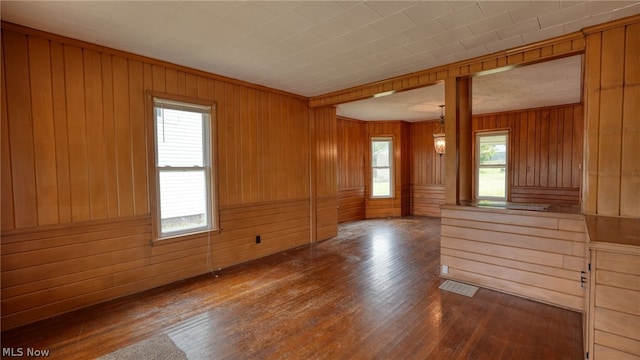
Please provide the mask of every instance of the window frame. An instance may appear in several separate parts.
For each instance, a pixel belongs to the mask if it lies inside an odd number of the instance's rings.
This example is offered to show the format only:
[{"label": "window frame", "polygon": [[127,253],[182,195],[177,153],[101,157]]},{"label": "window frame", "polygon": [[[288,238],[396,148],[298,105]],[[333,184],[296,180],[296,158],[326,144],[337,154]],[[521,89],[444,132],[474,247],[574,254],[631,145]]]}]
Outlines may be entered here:
[{"label": "window frame", "polygon": [[[509,129],[492,129],[488,131],[475,131],[474,136],[474,198],[477,200],[499,201],[504,202],[509,201],[510,195],[509,188],[510,190],[510,155],[511,149],[510,138],[511,138]],[[494,136],[497,135],[506,135],[505,145],[506,147],[504,165],[480,165],[480,142],[479,138],[485,136]],[[503,197],[487,196],[479,196],[480,186],[480,178],[479,173],[481,168],[504,168],[505,172],[505,186],[504,190],[505,196]]]},{"label": "window frame", "polygon": [[[189,239],[204,234],[219,234],[219,211],[217,182],[217,139],[216,102],[208,101],[182,96],[152,91],[147,91],[147,104],[149,124],[147,128],[148,150],[149,161],[148,165],[149,171],[149,185],[152,232],[152,244],[160,244]],[[156,119],[156,100],[169,104],[168,108],[181,108],[189,110],[190,105],[193,109],[205,107],[210,107],[208,121],[203,128],[203,163],[203,167],[197,169],[204,169],[205,173],[206,195],[206,205],[208,214],[206,226],[162,234],[162,227],[160,201],[160,172],[191,171],[193,167],[188,168],[178,167],[158,167],[158,157]]]},{"label": "window frame", "polygon": [[[394,141],[393,136],[374,136],[370,138],[369,144],[370,154],[370,184],[371,190],[369,191],[369,195],[371,199],[390,199],[395,198],[395,184],[394,147]],[[389,168],[389,195],[378,196],[374,195],[374,169],[384,169]],[[374,141],[385,141],[389,142],[389,166],[374,166],[374,156],[373,145]]]}]

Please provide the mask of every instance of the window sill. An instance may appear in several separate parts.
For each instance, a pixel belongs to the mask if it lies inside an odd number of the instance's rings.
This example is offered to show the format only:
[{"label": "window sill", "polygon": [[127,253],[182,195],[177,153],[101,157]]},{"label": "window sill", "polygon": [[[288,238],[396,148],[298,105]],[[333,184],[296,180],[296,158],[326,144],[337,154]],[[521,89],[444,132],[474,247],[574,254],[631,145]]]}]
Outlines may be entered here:
[{"label": "window sill", "polygon": [[197,232],[166,237],[156,239],[152,241],[152,246],[157,246],[166,244],[170,244],[178,242],[193,240],[200,238],[214,236],[219,234],[221,230],[218,229],[214,230],[208,230]]}]

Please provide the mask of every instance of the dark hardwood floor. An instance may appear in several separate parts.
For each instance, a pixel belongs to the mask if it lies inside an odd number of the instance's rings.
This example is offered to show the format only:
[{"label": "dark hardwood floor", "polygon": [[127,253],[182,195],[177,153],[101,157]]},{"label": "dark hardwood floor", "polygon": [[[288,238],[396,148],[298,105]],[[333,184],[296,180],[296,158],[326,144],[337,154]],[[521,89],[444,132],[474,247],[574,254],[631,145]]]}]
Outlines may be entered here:
[{"label": "dark hardwood floor", "polygon": [[439,290],[439,218],[411,217],[401,219],[360,221],[341,225],[338,237],[316,245],[299,248],[220,271],[217,278],[210,274],[96,306],[2,333],[2,347],[49,349],[53,358],[95,358],[156,335],[167,334],[190,358],[211,359],[583,359],[581,325],[581,314],[481,288],[473,298]]}]

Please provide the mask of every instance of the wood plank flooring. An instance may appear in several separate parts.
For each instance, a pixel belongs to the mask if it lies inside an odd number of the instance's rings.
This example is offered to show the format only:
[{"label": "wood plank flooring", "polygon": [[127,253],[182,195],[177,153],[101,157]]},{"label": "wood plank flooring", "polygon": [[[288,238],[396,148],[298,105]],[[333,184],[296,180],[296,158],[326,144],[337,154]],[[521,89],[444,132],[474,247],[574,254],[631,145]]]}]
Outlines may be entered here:
[{"label": "wood plank flooring", "polygon": [[156,335],[167,334],[190,358],[215,359],[583,359],[581,327],[581,314],[482,288],[471,298],[437,289],[443,280],[438,277],[439,249],[439,218],[411,217],[390,220],[370,220],[340,224],[338,237],[312,246],[306,246],[219,271],[217,277],[210,274],[82,310],[2,333],[2,347],[48,349],[52,358],[77,359],[95,358]]}]

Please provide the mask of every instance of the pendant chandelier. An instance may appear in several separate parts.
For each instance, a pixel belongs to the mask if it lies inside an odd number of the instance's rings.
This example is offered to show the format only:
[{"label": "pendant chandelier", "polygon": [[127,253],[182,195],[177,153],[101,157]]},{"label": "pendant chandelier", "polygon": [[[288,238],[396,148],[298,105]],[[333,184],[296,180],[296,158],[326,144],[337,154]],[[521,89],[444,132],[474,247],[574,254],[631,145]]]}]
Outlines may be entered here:
[{"label": "pendant chandelier", "polygon": [[446,146],[444,128],[443,129],[444,123],[444,105],[439,105],[441,113],[440,118],[440,122],[439,129],[433,133],[434,144],[435,152],[441,156],[445,154]]}]

